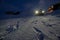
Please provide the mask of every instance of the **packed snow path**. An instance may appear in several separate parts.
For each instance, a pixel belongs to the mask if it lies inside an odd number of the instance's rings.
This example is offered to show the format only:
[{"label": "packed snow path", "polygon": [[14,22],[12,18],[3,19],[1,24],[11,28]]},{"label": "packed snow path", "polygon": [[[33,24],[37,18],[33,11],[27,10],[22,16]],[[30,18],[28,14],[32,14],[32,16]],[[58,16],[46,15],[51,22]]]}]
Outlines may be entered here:
[{"label": "packed snow path", "polygon": [[[60,18],[53,16],[33,16],[35,17],[26,18],[22,18],[10,19],[4,20],[0,20],[0,39],[7,40],[59,40],[60,34]],[[8,25],[14,25],[12,26],[14,30],[15,28],[16,30],[15,31],[13,30],[9,33],[7,32],[10,32],[5,30],[8,29]],[[40,39],[38,36],[41,34],[45,36],[44,37],[43,39]],[[40,32],[36,31],[34,28],[34,26],[37,30],[42,31]],[[16,25],[18,24],[18,29]],[[11,28],[10,27],[10,29],[11,29]]]}]

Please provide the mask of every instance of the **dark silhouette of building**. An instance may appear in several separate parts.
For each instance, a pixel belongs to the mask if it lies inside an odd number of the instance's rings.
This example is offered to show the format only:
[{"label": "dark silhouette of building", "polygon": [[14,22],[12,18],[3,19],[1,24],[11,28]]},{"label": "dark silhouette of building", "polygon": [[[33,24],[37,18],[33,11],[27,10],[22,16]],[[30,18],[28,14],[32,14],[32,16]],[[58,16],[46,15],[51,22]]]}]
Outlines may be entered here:
[{"label": "dark silhouette of building", "polygon": [[10,15],[18,15],[22,12],[17,11],[19,12],[8,11],[6,12],[5,13],[5,14]]}]

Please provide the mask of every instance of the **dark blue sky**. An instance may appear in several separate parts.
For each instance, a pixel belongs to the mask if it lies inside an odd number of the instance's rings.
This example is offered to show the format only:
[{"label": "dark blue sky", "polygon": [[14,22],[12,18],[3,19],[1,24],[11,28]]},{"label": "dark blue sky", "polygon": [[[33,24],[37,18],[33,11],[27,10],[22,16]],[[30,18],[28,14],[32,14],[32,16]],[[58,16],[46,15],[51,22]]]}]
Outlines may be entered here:
[{"label": "dark blue sky", "polygon": [[[29,17],[33,15],[33,11],[36,9],[42,9],[46,10],[50,5],[60,2],[60,0],[0,0],[0,19],[7,18],[20,17]],[[18,11],[22,11],[20,15],[16,16],[8,15],[5,14],[6,11],[14,11],[14,12]],[[57,13],[56,11],[55,13]]]}]

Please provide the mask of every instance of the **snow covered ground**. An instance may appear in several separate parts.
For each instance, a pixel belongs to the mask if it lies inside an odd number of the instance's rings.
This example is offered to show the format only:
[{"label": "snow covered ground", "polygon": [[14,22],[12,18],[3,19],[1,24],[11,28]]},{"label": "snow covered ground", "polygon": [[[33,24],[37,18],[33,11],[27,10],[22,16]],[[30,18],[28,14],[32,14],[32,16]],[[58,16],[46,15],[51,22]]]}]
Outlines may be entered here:
[{"label": "snow covered ground", "polygon": [[[34,16],[34,17],[30,17],[30,18],[15,18],[15,19],[0,20],[0,38],[1,40],[60,40],[60,18],[53,16],[48,15],[48,16]],[[40,32],[41,31],[41,32]],[[41,36],[42,36],[42,37]],[[40,37],[41,37],[41,38]],[[42,38],[42,39],[41,39]]]}]

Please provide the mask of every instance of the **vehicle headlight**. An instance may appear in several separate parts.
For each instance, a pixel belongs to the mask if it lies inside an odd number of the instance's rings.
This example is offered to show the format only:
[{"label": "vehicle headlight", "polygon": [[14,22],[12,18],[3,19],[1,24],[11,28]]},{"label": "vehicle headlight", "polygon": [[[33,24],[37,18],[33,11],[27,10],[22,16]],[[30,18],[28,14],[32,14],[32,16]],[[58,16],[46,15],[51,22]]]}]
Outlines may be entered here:
[{"label": "vehicle headlight", "polygon": [[43,11],[42,9],[42,13],[45,13],[44,9]]},{"label": "vehicle headlight", "polygon": [[39,11],[37,10],[36,9],[35,14],[39,14]]}]

